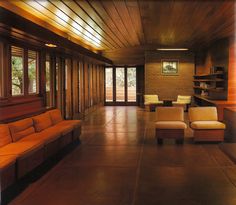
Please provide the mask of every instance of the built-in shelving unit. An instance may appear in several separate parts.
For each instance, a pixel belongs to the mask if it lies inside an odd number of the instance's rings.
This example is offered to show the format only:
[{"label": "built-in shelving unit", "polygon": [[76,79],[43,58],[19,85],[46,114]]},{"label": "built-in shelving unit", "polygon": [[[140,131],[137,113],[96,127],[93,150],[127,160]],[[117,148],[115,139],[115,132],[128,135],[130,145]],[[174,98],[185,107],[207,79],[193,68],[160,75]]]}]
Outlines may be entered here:
[{"label": "built-in shelving unit", "polygon": [[194,75],[193,83],[194,83],[193,87],[195,95],[199,97],[200,96],[207,99],[218,100],[226,100],[226,96],[225,93],[227,92],[226,83],[226,76],[223,67],[214,67],[211,69],[211,73],[207,74],[204,74]]}]

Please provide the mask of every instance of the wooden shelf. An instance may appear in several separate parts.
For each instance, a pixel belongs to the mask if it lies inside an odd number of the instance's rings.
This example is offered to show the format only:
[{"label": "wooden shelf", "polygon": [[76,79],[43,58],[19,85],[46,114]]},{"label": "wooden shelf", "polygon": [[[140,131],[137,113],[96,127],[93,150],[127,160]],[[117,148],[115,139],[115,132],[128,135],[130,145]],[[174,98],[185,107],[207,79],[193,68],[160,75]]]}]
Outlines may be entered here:
[{"label": "wooden shelf", "polygon": [[218,78],[216,79],[195,79],[192,81],[197,82],[222,82],[225,80],[223,79]]},{"label": "wooden shelf", "polygon": [[221,73],[220,71],[216,73],[206,74],[194,75],[194,77],[209,77],[219,75],[224,75],[224,74],[223,70]]},{"label": "wooden shelf", "polygon": [[219,88],[205,88],[198,86],[193,86],[194,89],[198,89],[210,91],[216,92],[220,92],[224,91],[224,88],[223,87]]}]

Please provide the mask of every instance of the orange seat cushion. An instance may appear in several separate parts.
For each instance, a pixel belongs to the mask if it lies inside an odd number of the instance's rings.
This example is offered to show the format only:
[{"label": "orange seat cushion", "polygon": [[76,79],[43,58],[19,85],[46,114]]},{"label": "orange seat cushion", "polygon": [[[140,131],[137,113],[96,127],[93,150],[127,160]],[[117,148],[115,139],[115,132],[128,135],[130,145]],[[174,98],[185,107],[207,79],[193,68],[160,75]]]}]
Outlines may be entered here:
[{"label": "orange seat cushion", "polygon": [[61,122],[57,124],[60,125],[70,125],[74,127],[75,128],[81,127],[81,121],[79,120],[64,120]]},{"label": "orange seat cushion", "polygon": [[19,142],[11,143],[1,148],[0,149],[0,156],[9,155],[16,155],[18,157],[24,157],[29,155],[33,153],[44,146],[43,145],[40,141],[35,140],[33,141],[23,141]]},{"label": "orange seat cushion", "polygon": [[51,118],[52,124],[55,125],[62,121],[63,121],[62,114],[61,116],[61,111],[59,109],[56,109],[48,111],[49,114]]},{"label": "orange seat cushion", "polygon": [[62,135],[68,134],[68,133],[73,131],[74,127],[73,125],[58,123],[59,124],[54,125],[53,128],[61,132]]},{"label": "orange seat cushion", "polygon": [[0,127],[0,147],[2,147],[12,142],[12,140],[9,128],[7,124],[1,124]]},{"label": "orange seat cushion", "polygon": [[33,126],[33,122],[31,118],[28,118],[14,122],[8,124],[11,134],[13,142],[15,142],[23,138],[28,135],[35,133],[35,130]]},{"label": "orange seat cushion", "polygon": [[52,126],[52,123],[49,113],[44,113],[33,117],[32,120],[33,118],[34,125],[36,132],[39,132],[46,129],[46,128],[50,128],[48,127]]},{"label": "orange seat cushion", "polygon": [[46,145],[47,144],[53,141],[58,139],[61,135],[61,132],[56,129],[52,127],[46,129],[41,132],[31,135],[28,136],[21,140],[22,142],[27,141],[33,141],[37,140],[41,142]]},{"label": "orange seat cushion", "polygon": [[16,161],[16,156],[12,155],[9,155],[5,156],[1,156],[0,159],[0,172],[2,170],[10,165],[14,164]]}]

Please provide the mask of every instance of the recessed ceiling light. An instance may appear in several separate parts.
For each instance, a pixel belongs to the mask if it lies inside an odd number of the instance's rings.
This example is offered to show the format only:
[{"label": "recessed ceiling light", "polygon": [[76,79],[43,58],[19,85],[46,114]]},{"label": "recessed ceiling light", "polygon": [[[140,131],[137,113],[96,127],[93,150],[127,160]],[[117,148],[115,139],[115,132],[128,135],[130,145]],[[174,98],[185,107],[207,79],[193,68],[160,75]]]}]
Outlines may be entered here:
[{"label": "recessed ceiling light", "polygon": [[156,50],[165,51],[185,51],[189,49],[187,48],[159,48]]},{"label": "recessed ceiling light", "polygon": [[44,45],[51,48],[53,48],[57,47],[57,45],[49,43]]}]

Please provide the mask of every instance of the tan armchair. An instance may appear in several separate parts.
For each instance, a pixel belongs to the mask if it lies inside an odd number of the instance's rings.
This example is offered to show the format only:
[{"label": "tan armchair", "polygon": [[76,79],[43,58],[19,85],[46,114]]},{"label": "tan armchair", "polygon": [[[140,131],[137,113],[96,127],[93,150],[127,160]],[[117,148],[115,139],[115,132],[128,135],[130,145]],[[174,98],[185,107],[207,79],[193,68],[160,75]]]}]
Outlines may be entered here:
[{"label": "tan armchair", "polygon": [[183,143],[184,137],[184,131],[187,127],[186,123],[184,121],[184,111],[182,107],[158,107],[156,110],[157,117],[157,121],[155,124],[156,131],[156,135],[157,143],[162,145],[163,139],[170,138],[176,139],[177,144],[178,143]]},{"label": "tan armchair", "polygon": [[163,101],[159,101],[158,95],[144,95],[144,101],[145,109],[149,111],[155,111],[155,107],[159,105],[162,105],[163,103]]},{"label": "tan armchair", "polygon": [[224,136],[225,124],[218,121],[218,118],[217,111],[216,107],[194,107],[189,109],[189,115],[190,127],[193,129],[194,133],[194,141],[222,141],[224,140]]},{"label": "tan armchair", "polygon": [[187,111],[189,106],[191,103],[191,96],[186,96],[178,95],[177,97],[177,101],[172,102],[173,106],[179,106],[183,107],[185,111]]}]

